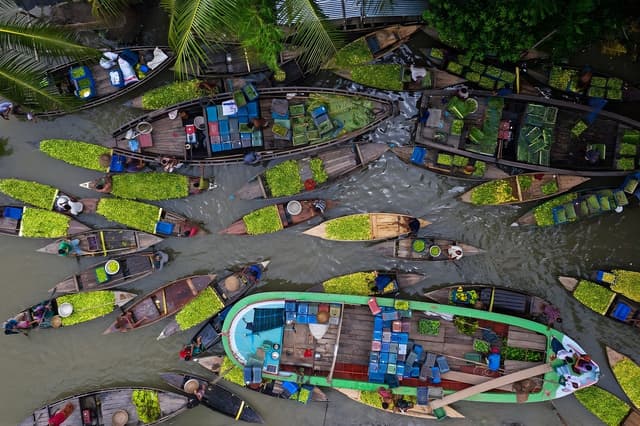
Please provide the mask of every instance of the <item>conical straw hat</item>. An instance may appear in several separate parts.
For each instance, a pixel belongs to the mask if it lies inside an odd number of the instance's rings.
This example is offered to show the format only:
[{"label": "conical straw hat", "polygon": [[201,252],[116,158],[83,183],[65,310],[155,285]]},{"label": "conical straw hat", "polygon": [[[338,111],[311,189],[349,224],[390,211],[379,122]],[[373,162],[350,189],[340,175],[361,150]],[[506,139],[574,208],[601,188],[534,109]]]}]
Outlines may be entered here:
[{"label": "conical straw hat", "polygon": [[198,390],[199,386],[199,384],[198,380],[194,379],[190,379],[184,384],[183,388],[186,393],[191,394]]},{"label": "conical straw hat", "polygon": [[124,410],[118,410],[113,414],[112,419],[112,426],[125,426],[129,419],[128,413]]},{"label": "conical straw hat", "polygon": [[58,315],[54,315],[51,320],[51,324],[53,328],[59,328],[62,324],[62,318]]},{"label": "conical straw hat", "polygon": [[233,275],[231,275],[224,280],[224,285],[227,290],[233,292],[233,291],[237,291],[240,287],[241,285],[240,281],[237,276]]}]

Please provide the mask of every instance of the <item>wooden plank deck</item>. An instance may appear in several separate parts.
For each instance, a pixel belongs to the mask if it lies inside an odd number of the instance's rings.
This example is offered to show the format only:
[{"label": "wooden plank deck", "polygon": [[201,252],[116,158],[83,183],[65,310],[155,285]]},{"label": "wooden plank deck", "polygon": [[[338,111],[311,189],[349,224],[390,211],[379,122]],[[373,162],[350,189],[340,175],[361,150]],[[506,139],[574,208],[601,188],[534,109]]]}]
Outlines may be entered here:
[{"label": "wooden plank deck", "polygon": [[337,356],[338,362],[351,364],[364,365],[368,365],[368,359],[373,333],[373,318],[369,309],[365,306],[356,306],[344,305],[343,320],[339,347]]},{"label": "wooden plank deck", "polygon": [[507,340],[507,344],[508,346],[541,351],[545,351],[547,346],[547,340],[546,336],[520,328],[519,327],[511,326],[508,333]]}]

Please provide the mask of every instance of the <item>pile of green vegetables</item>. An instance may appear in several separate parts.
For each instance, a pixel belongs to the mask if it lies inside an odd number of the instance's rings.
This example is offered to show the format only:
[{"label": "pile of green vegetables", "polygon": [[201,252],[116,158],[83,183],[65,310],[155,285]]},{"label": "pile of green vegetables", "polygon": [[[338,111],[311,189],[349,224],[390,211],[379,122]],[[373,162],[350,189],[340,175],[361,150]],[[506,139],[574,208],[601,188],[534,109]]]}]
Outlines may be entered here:
[{"label": "pile of green vegetables", "polygon": [[364,240],[370,240],[372,237],[371,222],[368,214],[356,214],[333,219],[327,222],[326,223],[326,234],[328,239],[335,240],[347,240],[351,241]]},{"label": "pile of green vegetables", "polygon": [[112,176],[112,194],[119,197],[129,199],[162,200],[185,197],[189,195],[189,180],[187,176],[178,174],[168,173],[122,173]]},{"label": "pile of green vegetables", "polygon": [[24,237],[39,238],[59,238],[67,235],[71,218],[62,214],[51,211],[28,207],[23,209],[23,215],[20,224],[20,236]]},{"label": "pile of green vegetables", "polygon": [[35,182],[10,178],[5,179],[0,179],[0,191],[13,198],[43,209],[48,210],[52,210],[58,191],[56,188]]},{"label": "pile of green vegetables", "polygon": [[109,314],[114,310],[115,302],[115,296],[113,291],[93,291],[90,292],[71,294],[58,297],[56,300],[58,306],[64,303],[70,303],[73,307],[73,311],[71,315],[62,319],[62,326],[69,326],[87,321]]},{"label": "pile of green vegetables", "polygon": [[278,209],[278,205],[271,205],[256,210],[244,216],[243,219],[248,234],[252,235],[256,235],[276,232],[282,230],[283,226]]},{"label": "pile of green vegetables", "polygon": [[325,292],[339,294],[365,295],[369,295],[374,284],[377,274],[374,272],[359,272],[332,278],[323,282],[323,288]]},{"label": "pile of green vegetables", "polygon": [[108,166],[105,166],[100,163],[100,157],[103,155],[111,155],[111,149],[103,146],[80,141],[59,139],[47,139],[40,142],[40,151],[48,155],[53,158],[61,160],[72,165],[98,171],[104,172],[108,171]]},{"label": "pile of green vegetables", "polygon": [[156,225],[160,217],[162,209],[159,207],[131,200],[112,198],[103,198],[99,201],[96,212],[109,220],[123,224],[131,228],[151,233],[155,233]]},{"label": "pile of green vegetables", "polygon": [[132,392],[132,401],[135,406],[139,420],[146,424],[155,422],[161,417],[161,409],[157,392],[152,390],[137,389]]},{"label": "pile of green vegetables", "polygon": [[175,319],[181,330],[186,330],[209,318],[224,308],[224,304],[216,292],[211,287],[207,287],[195,298],[177,313]]}]

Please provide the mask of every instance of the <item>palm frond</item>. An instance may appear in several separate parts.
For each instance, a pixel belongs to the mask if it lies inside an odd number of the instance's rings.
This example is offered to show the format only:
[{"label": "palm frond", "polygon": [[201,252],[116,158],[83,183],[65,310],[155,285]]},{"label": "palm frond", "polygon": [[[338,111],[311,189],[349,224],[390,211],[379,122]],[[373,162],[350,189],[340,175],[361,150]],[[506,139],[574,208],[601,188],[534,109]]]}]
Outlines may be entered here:
[{"label": "palm frond", "polygon": [[336,29],[322,19],[321,14],[317,11],[314,3],[310,0],[283,0],[278,10],[278,20],[286,25],[293,27],[292,44],[306,48],[299,60],[302,66],[311,71],[317,71],[324,62],[337,53],[338,47],[342,44],[341,39]]},{"label": "palm frond", "polygon": [[176,0],[160,0],[160,7],[167,13],[169,20],[169,26],[167,34],[173,34],[174,32],[173,24],[176,7]]},{"label": "palm frond", "polygon": [[92,0],[92,15],[106,22],[112,21],[121,14],[125,10],[129,3],[129,0]]}]

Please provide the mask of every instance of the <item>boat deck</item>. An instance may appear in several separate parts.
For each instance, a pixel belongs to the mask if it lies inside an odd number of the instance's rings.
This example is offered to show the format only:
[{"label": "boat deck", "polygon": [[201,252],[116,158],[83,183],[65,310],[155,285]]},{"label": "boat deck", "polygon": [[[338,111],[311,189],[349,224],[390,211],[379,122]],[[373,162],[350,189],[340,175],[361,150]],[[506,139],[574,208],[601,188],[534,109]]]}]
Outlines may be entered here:
[{"label": "boat deck", "polygon": [[[108,280],[103,283],[107,286],[116,281],[123,283],[131,279],[147,273],[151,273],[152,269],[152,264],[150,258],[146,256],[133,256],[125,258],[117,259],[120,265],[120,269],[117,273],[108,275]],[[79,291],[91,289],[100,288],[102,283],[98,282],[97,273],[97,269],[104,269],[104,264],[97,265],[97,267],[85,270],[75,276],[75,283]]]}]

